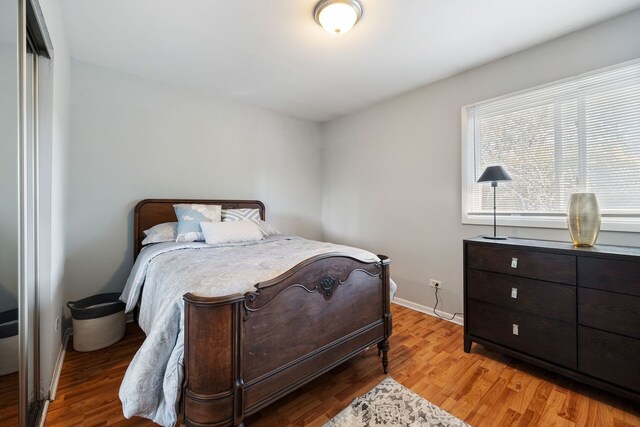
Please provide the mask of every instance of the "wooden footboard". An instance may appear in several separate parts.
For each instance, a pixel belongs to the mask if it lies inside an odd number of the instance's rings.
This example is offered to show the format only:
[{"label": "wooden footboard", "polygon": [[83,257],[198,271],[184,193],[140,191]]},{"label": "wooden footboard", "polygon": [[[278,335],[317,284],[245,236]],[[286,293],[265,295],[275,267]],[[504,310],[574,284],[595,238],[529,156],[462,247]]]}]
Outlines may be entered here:
[{"label": "wooden footboard", "polygon": [[389,258],[380,255],[381,262],[365,263],[343,254],[331,253],[310,258],[273,280],[257,284],[254,292],[221,298],[204,298],[191,294],[185,295],[185,381],[183,389],[182,408],[184,423],[190,426],[242,426],[244,418],[375,344],[382,354],[383,370],[387,372],[388,339],[392,330],[389,293]]}]

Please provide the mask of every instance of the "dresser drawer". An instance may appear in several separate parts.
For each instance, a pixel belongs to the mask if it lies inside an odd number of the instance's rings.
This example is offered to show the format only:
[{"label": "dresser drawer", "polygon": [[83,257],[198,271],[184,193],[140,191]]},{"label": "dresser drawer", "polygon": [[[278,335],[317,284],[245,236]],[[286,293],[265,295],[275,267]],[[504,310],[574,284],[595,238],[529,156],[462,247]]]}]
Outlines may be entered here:
[{"label": "dresser drawer", "polygon": [[572,323],[576,323],[576,290],[574,286],[565,285],[477,270],[469,269],[467,273],[467,289],[468,297],[510,309],[513,309]]},{"label": "dresser drawer", "polygon": [[575,324],[553,320],[530,314],[506,309],[471,299],[468,304],[465,322],[468,326],[468,332],[472,335],[528,354],[535,357],[573,369],[577,368],[576,339],[576,329]]},{"label": "dresser drawer", "polygon": [[640,262],[627,261],[581,257],[578,258],[579,274],[579,286],[590,288],[605,290],[633,295],[640,296]]},{"label": "dresser drawer", "polygon": [[541,252],[520,250],[496,246],[474,245],[468,245],[468,267],[481,270],[506,274],[572,285],[576,285],[576,257],[571,255],[555,254]]},{"label": "dresser drawer", "polygon": [[636,392],[640,392],[640,340],[630,338],[607,332],[597,330],[586,327],[579,326],[578,333],[578,343],[580,358],[579,371],[592,376],[627,388]]},{"label": "dresser drawer", "polygon": [[626,295],[592,289],[578,288],[578,320],[581,325],[588,326],[633,337],[640,339],[640,297]]}]

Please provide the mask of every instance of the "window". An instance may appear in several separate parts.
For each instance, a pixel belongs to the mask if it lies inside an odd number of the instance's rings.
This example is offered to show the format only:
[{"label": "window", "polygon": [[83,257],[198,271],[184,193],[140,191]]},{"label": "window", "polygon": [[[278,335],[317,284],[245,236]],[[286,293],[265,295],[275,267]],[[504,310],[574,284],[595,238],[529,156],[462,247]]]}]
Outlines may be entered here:
[{"label": "window", "polygon": [[576,192],[596,192],[603,217],[603,230],[640,231],[640,60],[503,97],[463,107],[463,189],[462,193],[463,223],[486,223],[493,207],[491,186],[475,182],[488,165],[502,165],[511,175],[514,181],[499,183],[497,190],[497,202],[500,224],[566,228],[565,214],[570,194]]}]

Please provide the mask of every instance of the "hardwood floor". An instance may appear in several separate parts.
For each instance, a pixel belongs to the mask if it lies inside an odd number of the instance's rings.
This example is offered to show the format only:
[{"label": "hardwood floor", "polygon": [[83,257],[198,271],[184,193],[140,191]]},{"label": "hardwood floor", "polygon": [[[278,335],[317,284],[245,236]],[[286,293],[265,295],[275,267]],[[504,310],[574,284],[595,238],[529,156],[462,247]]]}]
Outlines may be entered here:
[{"label": "hardwood floor", "polygon": [[[640,426],[640,405],[625,400],[474,345],[471,355],[462,351],[462,327],[397,305],[392,305],[394,320],[394,333],[391,342],[389,375],[430,401],[474,426],[613,426],[617,427]],[[105,350],[89,353],[78,353],[69,348],[60,380],[57,398],[50,406],[45,426],[153,425],[148,421],[138,418],[127,420],[123,418],[118,394],[119,385],[129,362],[145,336],[135,325],[128,325],[127,334],[122,341]],[[334,416],[356,397],[365,393],[385,377],[375,349],[371,349],[319,378],[246,420],[246,426],[319,426]]]},{"label": "hardwood floor", "polygon": [[1,376],[0,377],[0,425],[9,427],[10,426],[18,426],[18,405],[19,393],[18,388],[19,384],[18,379],[18,372]]}]

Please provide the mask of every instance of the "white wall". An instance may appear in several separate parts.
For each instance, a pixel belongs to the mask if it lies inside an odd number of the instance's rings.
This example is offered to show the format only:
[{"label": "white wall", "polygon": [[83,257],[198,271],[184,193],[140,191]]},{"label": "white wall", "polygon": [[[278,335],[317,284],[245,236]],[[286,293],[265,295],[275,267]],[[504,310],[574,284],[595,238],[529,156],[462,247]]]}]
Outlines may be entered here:
[{"label": "white wall", "polygon": [[[431,277],[443,280],[443,309],[450,313],[462,311],[462,284],[463,278],[462,239],[490,232],[490,227],[461,225],[461,106],[640,57],[640,9],[590,28],[582,30],[401,95],[361,112],[323,124],[324,154],[323,220],[325,239],[359,246],[390,256],[392,276],[399,284],[398,297],[431,307],[435,301],[432,290],[426,285]],[[503,228],[500,233],[514,236],[569,241],[567,230]],[[603,244],[640,245],[640,234],[603,232],[598,241]]]},{"label": "white wall", "polygon": [[132,210],[138,201],[145,198],[197,198],[260,199],[266,204],[268,220],[286,232],[321,239],[322,147],[319,124],[262,109],[156,83],[102,67],[71,60],[71,140],[69,149],[66,221],[66,253],[65,280],[68,299],[75,299],[102,292],[120,292],[132,266]]},{"label": "white wall", "polygon": [[69,133],[69,52],[58,0],[40,0],[40,4],[54,49],[53,60],[40,59],[39,64],[40,110],[40,217],[40,274],[41,366],[41,383],[44,395],[48,394],[55,363],[60,349],[63,329],[55,330],[55,319],[62,316],[65,292],[63,277],[66,259],[64,240],[65,200],[67,196],[66,170]]}]

